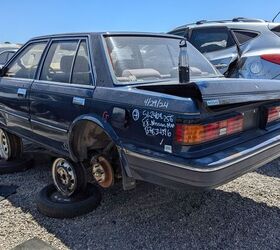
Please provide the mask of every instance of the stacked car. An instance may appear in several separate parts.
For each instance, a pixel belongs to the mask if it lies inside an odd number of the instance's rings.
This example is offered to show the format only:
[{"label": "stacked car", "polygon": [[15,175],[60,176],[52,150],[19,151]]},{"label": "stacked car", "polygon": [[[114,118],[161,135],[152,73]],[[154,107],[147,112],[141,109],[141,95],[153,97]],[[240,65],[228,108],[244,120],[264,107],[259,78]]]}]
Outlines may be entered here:
[{"label": "stacked car", "polygon": [[190,43],[191,43],[212,62],[221,73],[228,77],[235,78],[271,79],[280,79],[280,23],[269,22],[261,19],[235,18],[231,20],[226,20],[210,21],[202,20],[192,24],[189,24],[178,27],[168,33],[186,37]]}]

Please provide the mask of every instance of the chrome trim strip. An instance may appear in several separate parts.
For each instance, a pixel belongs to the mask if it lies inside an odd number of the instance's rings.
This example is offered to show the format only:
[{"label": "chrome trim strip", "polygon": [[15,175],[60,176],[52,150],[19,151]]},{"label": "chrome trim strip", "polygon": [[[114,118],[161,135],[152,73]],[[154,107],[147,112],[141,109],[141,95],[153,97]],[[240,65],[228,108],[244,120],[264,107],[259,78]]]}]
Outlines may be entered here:
[{"label": "chrome trim strip", "polygon": [[[131,150],[124,149],[124,152],[128,155],[147,160],[165,164],[169,165],[188,170],[205,173],[214,172],[223,169],[252,157],[267,150],[276,146],[280,145],[280,135],[277,136],[266,141],[254,147],[235,154],[225,158],[221,160],[216,161],[207,165],[209,166],[204,168],[198,167],[194,167],[187,165],[180,164],[165,160],[144,155],[130,151]],[[241,158],[234,160],[236,161],[226,162],[236,157],[240,157]],[[222,165],[220,165],[216,167],[208,167],[210,166],[214,166],[222,163],[225,163]],[[249,151],[250,151],[253,150],[255,151],[253,153],[246,155]],[[279,157],[280,153],[279,151],[279,155],[275,155],[275,158]],[[260,150],[256,151],[255,150],[259,149]],[[245,155],[245,156],[242,157],[242,155]]]},{"label": "chrome trim strip", "polygon": [[14,82],[18,82],[16,81],[21,82],[28,82],[26,81],[31,82],[33,81],[33,79],[25,78],[19,78],[4,76],[3,76],[0,78],[7,80],[13,81]]},{"label": "chrome trim strip", "polygon": [[29,121],[29,118],[16,114],[10,112],[2,109],[0,109],[0,112],[3,112],[9,115],[17,117],[25,120]]},{"label": "chrome trim strip", "polygon": [[65,83],[52,81],[42,80],[34,80],[34,84],[40,84],[57,85],[69,87],[76,87],[81,88],[94,90],[96,87],[92,85],[79,84]]},{"label": "chrome trim strip", "polygon": [[33,119],[31,119],[31,123],[36,123],[42,126],[44,126],[55,130],[65,133],[69,132],[68,131],[68,130],[60,128],[47,124],[44,123]]},{"label": "chrome trim strip", "polygon": [[[249,149],[247,149],[241,152],[242,153],[237,153],[235,154],[220,160],[209,164],[209,166],[217,164],[220,164],[235,158],[236,157],[247,154],[248,153],[253,150],[254,151],[260,149],[259,151],[252,153],[249,155],[243,157],[244,160],[249,158],[253,156],[271,148],[280,144],[280,135],[277,136],[272,138],[257,145]],[[230,164],[233,164],[238,162],[240,161],[236,160],[235,161]],[[275,144],[273,144],[270,143],[274,143]],[[261,148],[264,147],[266,148]],[[268,147],[265,147],[266,146]]]},{"label": "chrome trim strip", "polygon": [[27,121],[29,121],[29,118],[16,114],[10,113],[12,112],[4,111],[5,112],[10,115],[13,116],[23,119]]}]

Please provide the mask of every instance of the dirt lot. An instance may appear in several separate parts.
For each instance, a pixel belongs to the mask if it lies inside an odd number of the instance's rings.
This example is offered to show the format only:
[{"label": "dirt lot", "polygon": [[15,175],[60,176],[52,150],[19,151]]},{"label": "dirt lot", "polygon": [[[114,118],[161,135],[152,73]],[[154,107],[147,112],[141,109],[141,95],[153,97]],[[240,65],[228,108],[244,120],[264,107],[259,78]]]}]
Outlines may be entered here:
[{"label": "dirt lot", "polygon": [[246,175],[220,188],[207,193],[184,193],[145,183],[139,183],[137,189],[130,191],[122,191],[120,185],[116,185],[113,189],[104,191],[102,204],[97,210],[85,216],[67,220],[51,219],[39,214],[35,205],[35,194],[44,186],[51,181],[50,172],[50,162],[41,158],[34,168],[22,173],[0,176],[0,184],[15,184],[19,186],[17,193],[0,203],[0,249],[10,249],[23,242],[34,237],[37,237],[59,249],[165,249],[187,249],[191,248],[200,249],[280,249],[280,160],[276,160],[257,171]]}]

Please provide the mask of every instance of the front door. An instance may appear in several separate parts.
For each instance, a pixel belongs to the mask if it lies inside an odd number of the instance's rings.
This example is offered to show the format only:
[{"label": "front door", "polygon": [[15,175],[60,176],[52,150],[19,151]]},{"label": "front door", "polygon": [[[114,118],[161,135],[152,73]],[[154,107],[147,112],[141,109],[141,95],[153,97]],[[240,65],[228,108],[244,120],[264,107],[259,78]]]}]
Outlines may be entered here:
[{"label": "front door", "polygon": [[89,112],[89,107],[87,106],[88,100],[92,98],[94,89],[92,82],[92,77],[86,38],[78,38],[74,39],[63,40],[57,39],[52,41],[48,51],[44,60],[40,75],[34,82],[32,86],[30,99],[31,103],[30,107],[31,111],[31,122],[33,132],[42,138],[43,143],[62,153],[67,151],[67,137],[70,126],[76,117]]},{"label": "front door", "polygon": [[4,70],[4,75],[0,79],[0,122],[9,127],[13,127],[13,131],[26,136],[29,134],[31,128],[30,124],[29,101],[30,89],[36,73],[39,62],[48,41],[41,41],[27,44],[9,64]]}]

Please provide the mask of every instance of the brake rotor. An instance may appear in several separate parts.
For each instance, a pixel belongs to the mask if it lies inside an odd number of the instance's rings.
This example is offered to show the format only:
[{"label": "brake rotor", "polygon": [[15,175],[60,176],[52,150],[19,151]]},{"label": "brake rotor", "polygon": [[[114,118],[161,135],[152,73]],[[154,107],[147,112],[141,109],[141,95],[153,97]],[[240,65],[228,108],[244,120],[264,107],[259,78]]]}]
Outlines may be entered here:
[{"label": "brake rotor", "polygon": [[108,188],[112,186],[114,183],[114,171],[111,165],[108,160],[105,157],[101,156],[100,156],[96,159],[94,156],[92,159],[90,165],[91,163],[91,169],[94,180],[102,187],[104,188]]}]

